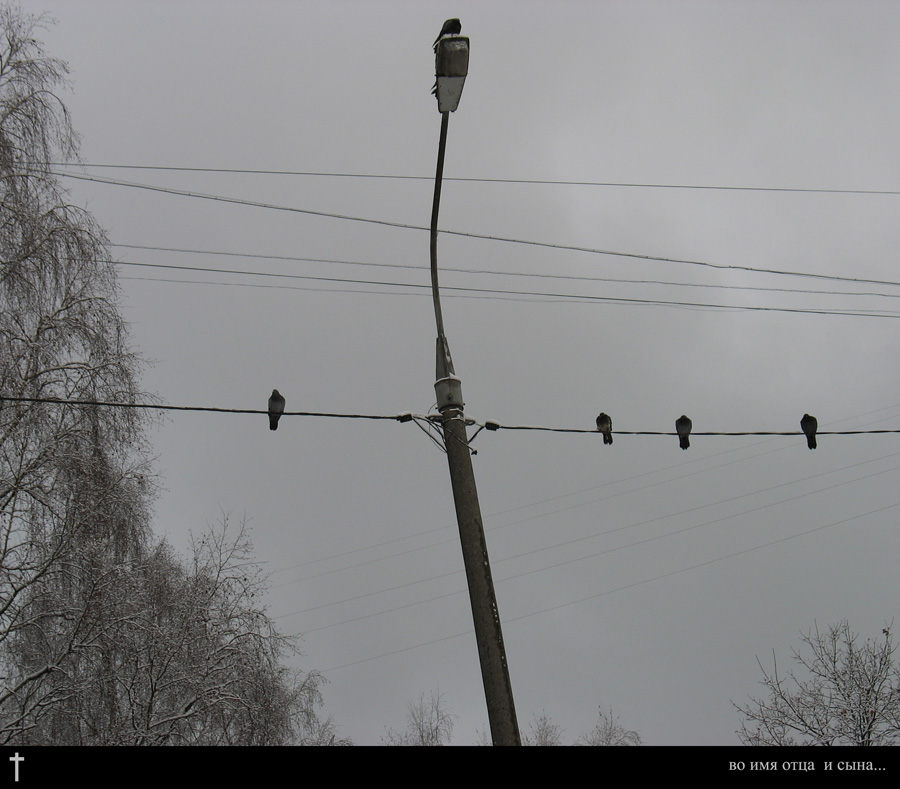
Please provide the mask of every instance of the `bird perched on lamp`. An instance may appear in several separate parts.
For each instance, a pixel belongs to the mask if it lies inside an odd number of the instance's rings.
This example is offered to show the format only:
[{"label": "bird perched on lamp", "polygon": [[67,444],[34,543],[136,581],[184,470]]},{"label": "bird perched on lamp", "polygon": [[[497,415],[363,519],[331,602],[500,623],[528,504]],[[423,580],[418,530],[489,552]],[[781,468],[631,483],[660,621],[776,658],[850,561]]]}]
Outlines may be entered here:
[{"label": "bird perched on lamp", "polygon": [[461,23],[459,18],[452,18],[445,21],[442,27],[439,35],[435,40],[433,47],[436,53],[439,41],[444,37],[448,35],[458,35],[461,31]]},{"label": "bird perched on lamp", "polygon": [[279,420],[285,409],[285,398],[281,395],[277,389],[273,389],[272,394],[268,401],[269,426],[272,431],[277,430]]},{"label": "bird perched on lamp", "polygon": [[688,449],[690,445],[689,438],[692,428],[692,420],[685,415],[683,415],[677,419],[675,425],[677,433],[679,437],[680,447],[683,450]]},{"label": "bird perched on lamp", "polygon": [[597,430],[602,433],[604,445],[613,443],[612,430],[612,424],[611,417],[605,413],[600,413],[596,420]]},{"label": "bird perched on lamp", "polygon": [[817,420],[815,417],[808,414],[804,414],[800,422],[801,429],[806,436],[809,449],[816,449],[817,445],[816,437],[817,427]]}]

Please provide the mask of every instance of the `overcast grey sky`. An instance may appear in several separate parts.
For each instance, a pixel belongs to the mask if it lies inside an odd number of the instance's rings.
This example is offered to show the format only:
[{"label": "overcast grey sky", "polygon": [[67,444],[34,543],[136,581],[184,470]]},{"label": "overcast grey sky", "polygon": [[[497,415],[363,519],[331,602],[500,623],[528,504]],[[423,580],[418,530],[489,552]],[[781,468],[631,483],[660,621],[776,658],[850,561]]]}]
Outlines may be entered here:
[{"label": "overcast grey sky", "polygon": [[[89,168],[72,173],[420,227],[429,223],[440,119],[433,96],[433,40],[445,18],[458,15],[471,42],[470,71],[459,109],[450,119],[445,178],[596,182],[626,186],[445,181],[439,227],[446,230],[715,265],[723,268],[441,235],[442,286],[570,295],[566,298],[444,291],[444,322],[470,417],[505,424],[590,429],[603,410],[619,431],[673,431],[676,417],[688,414],[696,431],[795,431],[808,411],[823,430],[900,429],[900,286],[755,272],[760,269],[899,282],[900,195],[771,190],[900,190],[899,4],[892,2],[127,2],[27,0],[24,10],[57,18],[43,37],[48,53],[69,62],[74,92],[67,96],[86,163],[426,177],[422,180]],[[503,431],[478,434],[474,461],[521,729],[544,711],[573,739],[593,726],[601,702],[652,745],[734,744],[740,719],[731,704],[761,690],[756,658],[785,667],[800,630],[841,620],[872,638],[897,616],[900,435],[821,436],[813,453],[802,437],[696,436],[684,453],[674,436],[617,436],[611,448],[596,434]],[[453,743],[472,743],[487,721],[445,457],[413,423],[285,417],[274,434],[263,416],[172,412],[152,435],[162,486],[153,525],[178,548],[223,513],[251,520],[258,557],[272,574],[271,612],[284,632],[304,634],[301,667],[324,671],[326,709],[355,743],[376,744],[388,726],[402,727],[407,702],[437,689],[458,718]],[[434,399],[434,320],[425,289],[122,266],[122,308],[138,349],[151,360],[143,386],[173,404],[261,409],[275,386],[293,410],[373,414],[426,413]],[[73,202],[87,207],[108,232],[120,261],[428,285],[427,232],[65,179]],[[579,302],[579,295],[658,303]],[[124,245],[199,250],[224,254],[174,253]],[[746,187],[741,190],[664,188],[660,185]]]}]

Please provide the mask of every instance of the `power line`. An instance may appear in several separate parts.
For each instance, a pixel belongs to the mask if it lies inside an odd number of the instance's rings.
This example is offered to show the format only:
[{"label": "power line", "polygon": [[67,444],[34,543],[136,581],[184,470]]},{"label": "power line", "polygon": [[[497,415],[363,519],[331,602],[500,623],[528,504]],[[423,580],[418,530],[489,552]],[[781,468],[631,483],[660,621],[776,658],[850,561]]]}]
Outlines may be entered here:
[{"label": "power line", "polygon": [[[486,513],[488,519],[552,502],[681,468],[686,465],[710,461],[723,456],[734,454],[739,449],[728,449],[684,463],[678,463],[550,497],[540,499],[505,509]],[[561,508],[543,512],[517,520],[487,527],[492,533],[504,528],[615,498],[641,492],[653,487],[679,481],[697,474],[706,473],[712,469],[707,468],[622,491]],[[450,527],[446,525],[408,535],[304,561],[298,564],[273,569],[273,574],[284,572],[405,541],[443,531]],[[280,588],[289,584],[304,582],[381,561],[389,560],[412,552],[448,544],[454,540],[442,540],[436,542],[348,565],[301,578],[276,584],[271,588]],[[762,453],[716,464],[715,470],[785,450],[783,446],[778,449],[770,449]],[[897,409],[900,404],[890,406],[836,420],[840,423]],[[840,471],[880,460],[896,457],[898,453],[891,454],[836,469]],[[794,482],[801,482],[833,472],[824,472]],[[765,441],[753,446],[768,445],[771,441]],[[757,494],[773,489],[768,488],[753,492]]]},{"label": "power line", "polygon": [[[576,301],[656,305],[679,307],[776,312],[810,313],[820,315],[840,315],[875,318],[900,318],[900,312],[856,310],[831,310],[795,307],[769,307],[733,304],[711,304],[703,302],[685,302],[660,299],[638,299],[615,296],[592,296],[574,293],[549,293],[542,291],[504,290],[497,288],[473,288],[445,285],[443,290],[461,293],[477,293],[513,296],[532,296]],[[345,277],[325,277],[308,274],[284,274],[256,271],[244,271],[233,269],[210,268],[202,266],[177,266],[160,263],[136,263],[128,261],[106,261],[117,265],[205,272],[217,274],[237,274],[242,276],[267,277],[282,279],[298,279],[325,282],[342,282],[355,285],[378,285],[397,288],[413,288],[430,291],[431,285],[414,282],[385,282],[381,280],[352,279]]]},{"label": "power line", "polygon": [[[654,487],[679,481],[698,474],[707,473],[711,468],[697,470],[659,481],[602,496],[594,499],[546,511],[497,525],[486,525],[487,530],[491,533],[534,520],[542,520],[557,514],[607,501],[616,498],[642,492]],[[271,586],[275,589],[294,584],[316,579],[339,572],[356,569],[369,564],[394,559],[407,554],[454,543],[455,540],[451,538],[388,554],[304,577],[282,582]],[[559,496],[539,500],[498,512],[487,513],[486,517],[490,519],[507,513],[529,508],[552,501],[630,481],[634,479],[648,476],[680,468],[686,464],[680,463],[606,483]],[[449,526],[442,526],[412,535],[360,548],[350,550],[313,560],[306,561],[298,565],[274,569],[273,573],[288,571],[307,565],[340,557],[361,551],[385,546],[396,542],[424,536],[445,530]],[[715,466],[715,470],[737,463],[743,463],[760,455],[731,461]],[[793,484],[834,472],[828,471],[784,484]],[[737,450],[727,450],[702,458],[705,460],[732,453]],[[898,452],[889,455],[852,465],[860,465],[896,456]],[[509,557],[501,557],[497,563],[519,557],[519,555]],[[768,488],[746,495],[757,495],[772,489]],[[611,532],[602,532],[590,537],[601,536]],[[854,466],[846,466],[835,470],[841,471]],[[550,549],[567,543],[556,543]],[[676,516],[684,513],[671,513],[670,516]],[[762,454],[768,454],[775,450],[770,450]]]},{"label": "power line", "polygon": [[[759,268],[730,264],[720,264],[701,261],[608,250],[596,248],[527,240],[450,230],[439,230],[440,234],[555,249],[644,260],[655,262],[673,263],[706,267],[721,270],[731,270],[867,284],[897,285],[893,282],[880,280],[857,278],[784,270]],[[143,189],[162,193],[280,211],[387,226],[396,228],[430,232],[430,228],[410,224],[286,206],[149,185],[111,179],[51,171],[54,175],[92,182]]]},{"label": "power line", "polygon": [[[658,184],[650,183],[584,181],[545,179],[474,178],[459,177],[443,177],[444,181],[515,184],[583,186],[604,187],[694,190],[738,191],[788,193],[862,194],[873,195],[900,195],[900,191],[825,188],[756,187],[725,185]],[[132,165],[89,163],[64,163],[50,163],[50,166],[125,169],[159,171],[270,175],[343,178],[433,181],[433,176],[322,172],[254,169]]]},{"label": "power line", "polygon": [[110,260],[105,261],[116,265],[201,272],[232,274],[249,276],[320,281],[355,284],[378,285],[397,287],[424,288],[430,289],[430,285],[414,283],[391,282],[321,276],[250,271],[192,266],[185,266]]},{"label": "power line", "polygon": [[[479,295],[479,292],[457,293],[448,292],[444,295],[450,298],[464,298],[511,301],[530,303],[567,303],[594,304],[611,303],[626,306],[659,306],[693,310],[708,309],[729,312],[758,311],[829,315],[853,317],[898,318],[900,313],[889,312],[763,307],[682,302],[571,295],[567,296],[551,294],[534,294],[534,298],[516,297],[512,295]],[[208,285],[283,290],[296,290],[316,292],[351,293],[373,295],[402,296],[429,296],[428,292],[410,293],[343,288],[315,288],[287,285],[267,285],[250,283],[190,280],[155,277],[134,277],[124,276],[124,280],[196,285]],[[483,294],[499,294],[516,292],[485,289],[466,289],[441,286],[445,290],[460,290],[479,291]],[[422,288],[417,284],[410,284],[406,287]],[[372,283],[389,286],[392,283]],[[405,285],[397,282],[397,287]],[[354,280],[342,280],[349,283]]]},{"label": "power line", "polygon": [[[495,565],[570,545],[596,539],[653,523],[715,507],[742,499],[816,479],[883,460],[896,457],[898,453],[887,455],[778,484],[761,490],[754,490],[727,498],[618,527],[495,559]],[[896,466],[794,496],[707,521],[649,537],[634,542],[605,549],[595,553],[581,554],[573,558],[499,578],[498,584],[512,580],[635,547],[718,523],[805,498],[820,493],[898,470]],[[347,598],[279,615],[278,619],[303,614],[324,608],[373,596],[460,574],[460,569],[379,590],[367,592]],[[465,590],[456,591],[371,613],[364,616],[304,631],[311,632],[446,598]],[[640,492],[644,487],[611,496],[603,497],[599,501],[605,501],[616,496]],[[425,547],[435,547],[452,542],[448,540]],[[551,512],[537,516],[543,518],[556,513]],[[669,483],[677,481],[682,477],[665,481]],[[278,588],[292,582],[286,582],[272,588]]]},{"label": "power line", "polygon": [[[88,400],[70,400],[59,398],[41,398],[17,397],[0,395],[0,401],[59,404],[73,406],[87,406],[121,408],[199,412],[209,412],[239,414],[261,414],[268,415],[268,410],[222,408],[218,407],[185,406],[167,405],[151,403],[140,403],[112,402]],[[376,415],[331,413],[323,412],[285,411],[281,416],[303,416],[336,418],[382,420],[409,421],[416,417],[407,412],[395,415]]]},{"label": "power line", "polygon": [[[486,526],[489,532],[494,533],[502,529],[539,519],[543,520],[553,515],[607,501],[611,499],[643,492],[651,488],[680,481],[697,474],[706,473],[712,469],[707,468],[694,471],[596,498],[496,525]],[[318,573],[312,575],[275,584],[272,588],[279,588],[296,583],[312,580],[343,571],[356,569],[362,566],[377,562],[390,560],[403,555],[455,542],[450,539],[431,543],[413,548]],[[532,507],[552,501],[607,487],[631,480],[681,468],[684,464],[680,463],[629,477],[608,482],[599,485],[547,499],[543,499],[498,512],[488,513],[489,518]],[[274,573],[286,571],[365,550],[381,547],[400,541],[423,536],[444,530],[446,526],[432,529],[412,535],[304,562],[300,564],[276,569]],[[794,480],[761,490],[755,490],[748,494],[742,494],[734,498],[742,498],[748,495],[757,495],[774,489],[824,476],[840,471],[895,457],[899,453],[892,453],[887,455]],[[780,449],[767,451],[757,455],[717,464],[714,470],[719,470],[725,466],[742,463],[776,451],[784,451]],[[720,456],[734,453],[737,450],[732,449],[705,456],[702,460],[709,460]],[[631,526],[625,526],[577,540],[587,539],[616,532]],[[673,517],[712,505],[704,505],[701,507],[669,514],[663,517]],[[499,558],[498,563],[525,555],[521,554],[513,556]],[[549,548],[556,548],[569,543],[553,543]],[[714,503],[719,505],[735,499],[728,499]],[[646,521],[635,525],[645,525],[651,521]],[[887,409],[879,409],[876,413]]]},{"label": "power line", "polygon": [[[595,429],[558,428],[526,425],[514,426],[488,421],[485,425],[488,430],[528,430],[570,433],[586,433],[595,434],[599,432]],[[695,436],[780,436],[803,435],[803,431],[747,431],[733,432],[711,431],[704,432],[692,430],[690,434],[691,438]],[[900,430],[869,430],[847,431],[827,431],[817,430],[816,435],[844,435],[890,433],[900,433]],[[624,431],[616,430],[612,433],[619,435],[640,435],[671,436],[678,434],[674,432],[656,431]]]},{"label": "power line", "polygon": [[[296,285],[271,285],[237,282],[207,281],[178,279],[159,277],[145,277],[121,276],[120,279],[131,281],[157,282],[170,284],[207,285],[229,287],[237,287],[261,289],[292,290],[321,293],[357,294],[395,296],[429,296],[425,293],[408,293],[348,288],[307,287]],[[526,301],[522,299],[486,296],[450,294],[450,297],[491,299],[517,301]]]},{"label": "power line", "polygon": [[[796,293],[814,295],[865,296],[891,298],[900,298],[900,294],[873,292],[820,290],[796,288],[785,288],[678,282],[674,281],[570,275],[460,268],[442,265],[441,272],[567,280],[572,281],[629,284],[643,284],[679,287],[730,290],[744,290],[758,292]],[[427,266],[393,263],[383,263],[321,258],[189,249],[115,243],[110,246],[131,249],[215,256],[248,258],[294,262],[306,262],[364,266],[427,271]],[[213,269],[197,267],[203,271],[238,273],[256,276],[289,276],[254,272]],[[900,288],[900,281],[889,282],[880,283]],[[127,265],[151,265],[118,261],[107,261]]]},{"label": "power line", "polygon": [[[506,581],[565,566],[588,559],[639,546],[672,536],[676,536],[694,530],[744,516],[821,493],[856,483],[863,480],[897,471],[900,467],[895,466],[885,469],[777,501],[761,505],[745,510],[648,537],[635,542],[608,548],[593,554],[584,554],[549,565],[518,573],[509,577],[500,579],[500,583]],[[572,544],[623,531],[637,526],[641,526],[716,506],[781,488],[880,460],[885,458],[876,459],[769,487],[762,491],[752,491],[719,501],[697,506],[674,513],[669,513],[636,523],[611,529],[596,535],[589,535],[548,546],[554,548]],[[542,548],[525,552],[498,560],[497,563],[530,555],[547,550]]]},{"label": "power line", "polygon": [[[685,463],[676,463],[652,470],[621,478],[562,494],[529,502],[502,510],[485,513],[487,518],[492,518],[555,501],[638,479],[682,468]],[[304,561],[298,564],[274,569],[273,574],[287,571],[404,541],[439,532],[451,527],[445,525],[408,535],[357,548],[349,549],[338,553]],[[675,481],[700,473],[704,473],[710,469],[701,469],[688,474],[592,500],[560,509],[554,510],[496,526],[488,526],[488,531],[494,531],[534,519],[590,504]],[[442,541],[367,560],[303,578],[277,584],[272,588],[279,588],[284,585],[318,578],[322,576],[349,569],[355,569],[366,564],[392,558],[423,549],[451,543],[456,540],[442,540]],[[703,460],[709,460],[725,455],[732,454],[738,450],[732,449],[718,452],[709,456],[704,456]],[[718,464],[715,469],[761,456],[758,455]],[[898,407],[892,406],[859,416],[865,416]],[[699,459],[687,463],[700,463]],[[765,454],[780,450],[768,450]],[[759,442],[765,444],[770,442]]]},{"label": "power line", "polygon": [[[44,398],[20,397],[0,395],[0,401],[59,404],[63,405],[131,408],[138,409],[245,414],[268,414],[268,410],[191,406],[181,406],[150,403],[134,403],[87,400],[71,400],[60,398]],[[398,421],[403,422],[422,420],[428,422],[439,419],[439,415],[416,415],[409,412],[403,412],[393,415],[376,415],[297,411],[284,411],[283,416],[300,416]],[[530,425],[503,425],[490,419],[482,423],[467,418],[466,425],[486,428],[489,432],[502,429],[513,430],[524,430],[601,435],[596,429],[558,428]],[[692,431],[690,436],[795,436],[804,435],[803,431]],[[854,435],[900,433],[900,429],[816,431],[816,435]],[[678,436],[676,431],[632,431],[614,430],[614,435]]]},{"label": "power line", "polygon": [[578,603],[587,601],[630,588],[666,578],[715,563],[746,554],[763,548],[782,543],[817,532],[886,511],[900,506],[900,501],[895,503],[838,521],[816,527],[785,537],[698,563],[685,568],[619,587],[562,604],[508,619],[507,621],[516,621]]},{"label": "power line", "polygon": [[[625,304],[739,311],[783,312],[799,314],[814,314],[859,317],[900,318],[900,311],[872,310],[798,308],[751,305],[736,305],[668,300],[558,293],[539,291],[526,291],[455,286],[444,285],[442,290],[459,294],[494,294],[498,295],[543,298],[573,302]],[[417,289],[430,292],[431,286],[423,283],[391,282],[320,276],[234,270],[203,267],[129,262],[125,261],[106,261],[117,265],[241,275],[368,285]],[[244,283],[217,283],[181,280],[160,279],[159,281],[256,287],[260,286]],[[268,286],[279,289],[287,286]],[[151,277],[147,281],[157,281]]]},{"label": "power line", "polygon": [[136,183],[119,180],[54,171],[50,171],[54,176],[111,185],[122,186],[181,196],[273,210],[283,211],[315,216],[361,222],[405,229],[422,230],[429,230],[425,227],[390,221],[356,217],[335,213],[304,209],[229,197]]},{"label": "power line", "polygon": [[[801,532],[728,554],[700,562],[690,566],[617,587],[608,590],[529,613],[507,618],[507,622],[518,621],[605,596],[691,571],[703,567],[814,533],[889,510],[900,505],[900,501],[892,504],[834,522],[815,527]],[[324,669],[325,673],[331,672],[438,643],[471,634],[471,630],[443,637],[345,664]]]},{"label": "power line", "polygon": [[[521,553],[504,556],[497,561],[498,564],[538,553],[544,553],[561,547],[599,538],[666,519],[718,506],[749,497],[816,479],[897,457],[899,453],[892,453],[887,455],[855,463],[775,485],[761,490],[754,490],[724,499],[622,526],[553,544]],[[517,573],[500,579],[500,583],[534,573],[557,568],[585,558],[592,558],[628,548],[635,547],[670,536],[676,536],[695,529],[790,502],[823,492],[895,471],[898,467],[892,467],[806,493],[723,517],[690,526],[635,542],[557,563],[521,573]],[[364,620],[373,617],[448,598],[462,592],[457,590],[451,592],[376,611],[368,614],[338,621],[312,628],[303,628],[303,634],[309,634],[333,627]],[[301,614],[374,595],[431,581],[458,574],[458,571],[453,573],[444,573],[386,589],[381,589],[353,597],[279,615],[278,619]],[[313,580],[337,572],[355,569],[363,565],[378,561],[386,561],[411,552],[437,547],[451,543],[451,539],[442,541],[354,564],[304,578],[277,584],[274,589],[301,581]],[[606,501],[619,496],[640,493],[650,487],[678,482],[690,474],[681,476],[616,493],[572,506],[579,507]],[[543,499],[493,514],[498,515],[593,490],[628,481],[634,477],[617,480],[548,499]],[[448,527],[441,527],[425,532],[322,558],[334,559],[344,555],[390,544],[442,530]],[[521,520],[488,528],[491,532],[535,518],[545,519],[549,516],[572,508],[567,507],[562,510],[554,510]],[[854,419],[898,408],[895,405],[851,417]],[[674,469],[678,466],[668,466],[663,468],[637,475],[642,477]],[[280,568],[274,572],[279,572],[314,563],[321,560],[313,560],[291,567]],[[729,454],[736,450],[730,450],[719,454]],[[744,462],[746,459],[732,462]]]}]

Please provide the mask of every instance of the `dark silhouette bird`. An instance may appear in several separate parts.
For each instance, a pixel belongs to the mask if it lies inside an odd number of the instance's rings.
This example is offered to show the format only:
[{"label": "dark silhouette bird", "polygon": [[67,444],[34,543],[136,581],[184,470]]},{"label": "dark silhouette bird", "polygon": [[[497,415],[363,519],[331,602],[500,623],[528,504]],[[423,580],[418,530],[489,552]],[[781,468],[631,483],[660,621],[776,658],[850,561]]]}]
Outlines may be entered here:
[{"label": "dark silhouette bird", "polygon": [[801,429],[806,436],[809,449],[816,449],[817,445],[816,437],[817,427],[817,420],[815,417],[808,414],[804,414],[800,422]]},{"label": "dark silhouette bird", "polygon": [[445,21],[442,27],[439,35],[435,40],[433,47],[436,53],[438,43],[444,36],[451,35],[458,35],[461,31],[461,23],[459,18],[453,18]]},{"label": "dark silhouette bird", "polygon": [[688,449],[690,445],[689,438],[692,428],[692,420],[685,415],[683,415],[677,419],[675,425],[677,433],[679,437],[680,447],[683,450]]},{"label": "dark silhouette bird", "polygon": [[274,389],[268,401],[268,409],[270,430],[277,430],[279,420],[285,409],[285,398],[279,393],[277,389]]},{"label": "dark silhouette bird", "polygon": [[605,413],[600,413],[596,420],[597,430],[603,434],[603,441],[604,445],[613,443],[612,430],[612,424],[611,417]]}]

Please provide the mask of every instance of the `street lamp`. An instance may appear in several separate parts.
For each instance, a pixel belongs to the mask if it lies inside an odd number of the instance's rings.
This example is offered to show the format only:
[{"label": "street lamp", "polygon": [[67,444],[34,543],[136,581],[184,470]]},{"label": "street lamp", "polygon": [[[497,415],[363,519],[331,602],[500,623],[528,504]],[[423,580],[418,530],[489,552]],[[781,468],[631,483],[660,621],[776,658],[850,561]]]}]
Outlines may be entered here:
[{"label": "street lamp", "polygon": [[455,111],[458,106],[468,70],[469,50],[469,37],[442,38],[438,43],[436,50],[436,75],[437,79],[436,92],[438,103],[438,108],[441,113]]},{"label": "street lamp", "polygon": [[492,739],[495,745],[521,745],[501,628],[466,430],[461,382],[455,373],[444,328],[439,295],[437,260],[437,226],[449,114],[457,109],[468,70],[469,38],[453,36],[440,39],[436,45],[436,78],[435,93],[442,118],[431,224],[431,275],[437,334],[435,391],[441,418],[472,612]]},{"label": "street lamp", "polygon": [[437,328],[436,379],[435,387],[438,409],[454,406],[462,409],[464,405],[461,388],[461,382],[455,375],[443,324],[439,293],[437,265],[437,224],[449,114],[457,109],[468,71],[469,51],[469,37],[441,38],[436,46],[435,53],[436,82],[434,90],[442,117],[431,227],[431,266],[433,297]]}]

